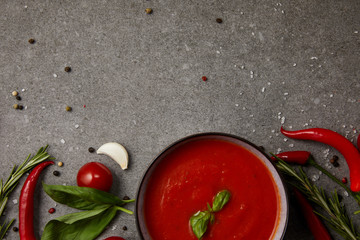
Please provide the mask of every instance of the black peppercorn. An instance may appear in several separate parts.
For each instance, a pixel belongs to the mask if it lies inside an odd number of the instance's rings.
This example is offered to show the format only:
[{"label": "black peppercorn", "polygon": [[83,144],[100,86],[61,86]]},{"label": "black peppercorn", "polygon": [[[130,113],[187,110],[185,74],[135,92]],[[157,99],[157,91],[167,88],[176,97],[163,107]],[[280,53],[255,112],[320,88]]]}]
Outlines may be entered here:
[{"label": "black peppercorn", "polygon": [[91,146],[88,150],[90,153],[94,153],[95,151],[96,150],[92,147]]},{"label": "black peppercorn", "polygon": [[336,161],[340,160],[338,159],[340,158],[336,155],[335,155],[331,158],[334,159]]},{"label": "black peppercorn", "polygon": [[31,38],[32,39],[30,39],[27,41],[31,44],[34,44],[35,42],[35,40]]},{"label": "black peppercorn", "polygon": [[128,229],[125,225],[123,228],[124,232],[125,231]]},{"label": "black peppercorn", "polygon": [[20,101],[21,99],[21,97],[20,96],[16,96],[16,100]]},{"label": "black peppercorn", "polygon": [[21,105],[19,105],[18,109],[21,110],[23,110],[24,107]]},{"label": "black peppercorn", "polygon": [[130,197],[126,196],[125,197],[124,195],[123,200],[130,200]]},{"label": "black peppercorn", "polygon": [[60,172],[58,171],[54,171],[53,174],[55,176],[59,176],[60,174]]},{"label": "black peppercorn", "polygon": [[68,66],[64,68],[65,72],[71,72],[71,67],[68,67]]},{"label": "black peppercorn", "polygon": [[17,227],[13,227],[12,229],[14,232],[18,232],[18,228]]},{"label": "black peppercorn", "polygon": [[220,18],[217,18],[216,21],[218,23],[222,23],[224,21]]},{"label": "black peppercorn", "polygon": [[332,163],[334,167],[339,167],[339,163],[336,161],[333,163]]}]

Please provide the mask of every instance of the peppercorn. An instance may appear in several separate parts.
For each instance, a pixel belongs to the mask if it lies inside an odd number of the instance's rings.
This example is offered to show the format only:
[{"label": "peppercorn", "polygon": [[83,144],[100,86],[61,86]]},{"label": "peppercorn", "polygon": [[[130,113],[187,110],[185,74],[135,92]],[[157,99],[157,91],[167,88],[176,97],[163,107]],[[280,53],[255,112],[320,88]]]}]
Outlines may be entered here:
[{"label": "peppercorn", "polygon": [[32,39],[30,39],[27,41],[31,44],[34,44],[35,42],[35,40],[31,38]]},{"label": "peppercorn", "polygon": [[23,110],[24,107],[21,105],[19,105],[19,110]]},{"label": "peppercorn", "polygon": [[343,179],[342,177],[342,182],[345,184],[347,184],[348,181],[346,177],[344,177]]},{"label": "peppercorn", "polygon": [[126,231],[128,228],[125,226],[123,226],[123,230]]},{"label": "peppercorn", "polygon": [[61,167],[63,166],[63,162],[58,162],[58,166]]},{"label": "peppercorn", "polygon": [[220,24],[224,21],[220,18],[217,18],[216,21],[216,22]]},{"label": "peppercorn", "polygon": [[13,227],[12,229],[14,232],[18,232],[19,229],[17,227]]},{"label": "peppercorn", "polygon": [[71,67],[68,66],[64,68],[65,72],[71,72]]},{"label": "peppercorn", "polygon": [[130,200],[130,197],[126,196],[125,197],[124,195],[123,200]]},{"label": "peppercorn", "polygon": [[336,160],[333,164],[334,167],[339,167],[339,164]]},{"label": "peppercorn", "polygon": [[94,153],[95,151],[96,150],[92,147],[91,146],[88,150],[90,153]]},{"label": "peppercorn", "polygon": [[19,109],[19,105],[18,104],[14,104],[13,107],[15,109]]},{"label": "peppercorn", "polygon": [[58,171],[54,171],[53,174],[55,176],[59,176],[60,174],[60,172]]},{"label": "peppercorn", "polygon": [[55,212],[55,208],[51,208],[47,211],[51,214],[53,214]]},{"label": "peppercorn", "polygon": [[17,96],[18,94],[18,92],[17,91],[13,91],[12,94],[13,96]]},{"label": "peppercorn", "polygon": [[206,76],[202,76],[202,80],[205,81],[207,81],[207,77]]},{"label": "peppercorn", "polygon": [[334,167],[338,167],[339,166],[338,159],[339,159],[338,156],[334,155],[330,160],[330,162]]},{"label": "peppercorn", "polygon": [[147,14],[152,14],[153,10],[150,8],[146,8],[145,11]]},{"label": "peppercorn", "polygon": [[21,97],[20,96],[16,96],[16,100],[20,101],[21,99]]},{"label": "peppercorn", "polygon": [[66,106],[65,110],[66,108],[66,111],[72,111],[72,108],[70,106]]},{"label": "peppercorn", "polygon": [[339,159],[340,158],[336,155],[335,155],[331,158],[335,160],[333,161],[338,161]]}]

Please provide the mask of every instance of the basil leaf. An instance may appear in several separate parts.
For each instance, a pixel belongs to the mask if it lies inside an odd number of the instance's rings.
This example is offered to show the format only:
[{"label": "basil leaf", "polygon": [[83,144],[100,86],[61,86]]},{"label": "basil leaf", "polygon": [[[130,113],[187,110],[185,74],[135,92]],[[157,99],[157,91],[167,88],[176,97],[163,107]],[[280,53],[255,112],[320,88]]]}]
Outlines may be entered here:
[{"label": "basil leaf", "polygon": [[218,192],[213,202],[212,210],[213,212],[217,212],[220,211],[229,200],[231,195],[229,191],[225,190]]},{"label": "basil leaf", "polygon": [[45,192],[54,200],[59,203],[64,204],[73,208],[83,210],[100,209],[105,207],[108,205],[114,205],[121,206],[125,204],[125,202],[116,196],[106,192],[91,188],[85,187],[72,186],[54,185],[48,185],[43,182],[43,187]]},{"label": "basil leaf", "polygon": [[112,206],[110,206],[100,209],[90,210],[79,212],[69,214],[56,218],[55,220],[68,224],[72,224],[75,222],[86,219],[87,218],[93,217],[105,211],[111,207]]},{"label": "basil leaf", "polygon": [[211,218],[211,213],[207,211],[205,211],[203,212],[199,211],[193,215],[190,219],[190,224],[194,233],[198,239],[201,239],[207,230],[208,225]]},{"label": "basil leaf", "polygon": [[106,210],[96,215],[86,218],[77,221],[71,224],[64,223],[56,219],[49,221],[45,227],[41,240],[93,240],[102,232],[115,216],[117,211],[115,207],[111,207]]}]

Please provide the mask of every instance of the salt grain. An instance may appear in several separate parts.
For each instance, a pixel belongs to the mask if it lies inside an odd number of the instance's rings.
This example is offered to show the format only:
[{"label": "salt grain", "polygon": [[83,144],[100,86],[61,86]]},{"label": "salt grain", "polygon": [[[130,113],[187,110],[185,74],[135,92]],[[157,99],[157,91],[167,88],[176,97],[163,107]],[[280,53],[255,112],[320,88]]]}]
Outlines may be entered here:
[{"label": "salt grain", "polygon": [[282,117],[281,120],[281,124],[284,124],[285,122],[285,117]]},{"label": "salt grain", "polygon": [[12,204],[17,204],[19,202],[17,201],[19,200],[15,199],[11,201],[14,203]]},{"label": "salt grain", "polygon": [[75,128],[78,129],[79,127],[78,123],[77,125],[76,123]]},{"label": "salt grain", "polygon": [[282,149],[280,148],[277,149],[277,154],[279,154],[280,153]]},{"label": "salt grain", "polygon": [[346,191],[344,191],[344,196],[347,197],[349,196],[349,193]]},{"label": "salt grain", "polygon": [[297,64],[295,63],[293,64],[294,68]]},{"label": "salt grain", "polygon": [[64,141],[66,140],[62,139],[59,141],[63,144],[66,142]]},{"label": "salt grain", "polygon": [[261,90],[261,92],[263,92],[264,94],[265,90],[265,88],[264,86]]},{"label": "salt grain", "polygon": [[312,181],[314,182],[318,180],[319,180],[320,176],[319,178],[319,175],[313,175],[312,177]]},{"label": "salt grain", "polygon": [[54,73],[53,76],[55,78],[57,78],[57,74]]},{"label": "salt grain", "polygon": [[283,139],[285,143],[286,142],[289,140],[286,138]]},{"label": "salt grain", "polygon": [[290,146],[291,148],[294,147],[294,144],[289,144],[289,148]]}]

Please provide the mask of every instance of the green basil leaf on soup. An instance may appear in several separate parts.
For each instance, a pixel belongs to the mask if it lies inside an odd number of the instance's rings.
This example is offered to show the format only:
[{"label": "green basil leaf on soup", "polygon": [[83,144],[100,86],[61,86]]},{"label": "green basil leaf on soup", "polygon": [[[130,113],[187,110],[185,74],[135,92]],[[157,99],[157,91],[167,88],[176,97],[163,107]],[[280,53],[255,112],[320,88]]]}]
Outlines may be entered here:
[{"label": "green basil leaf on soup", "polygon": [[221,210],[224,206],[230,199],[231,194],[230,193],[229,191],[225,190],[218,192],[214,199],[212,209],[213,212],[217,212]]}]

